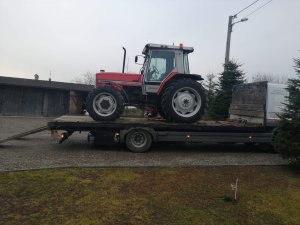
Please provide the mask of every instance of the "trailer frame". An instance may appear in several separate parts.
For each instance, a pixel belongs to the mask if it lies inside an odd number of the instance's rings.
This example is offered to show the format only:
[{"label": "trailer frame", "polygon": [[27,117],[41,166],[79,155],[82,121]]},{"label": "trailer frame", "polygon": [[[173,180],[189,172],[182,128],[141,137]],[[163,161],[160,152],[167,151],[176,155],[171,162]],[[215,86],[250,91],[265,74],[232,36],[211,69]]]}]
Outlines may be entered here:
[{"label": "trailer frame", "polygon": [[230,121],[225,123],[214,121],[203,121],[193,124],[186,124],[170,123],[163,120],[142,118],[121,118],[115,121],[93,121],[89,116],[63,116],[48,123],[48,130],[56,130],[65,131],[61,136],[59,143],[63,143],[68,138],[75,132],[89,131],[88,142],[92,145],[107,145],[116,143],[125,144],[132,152],[145,152],[151,147],[152,143],[162,142],[177,143],[230,143],[271,144],[273,138],[277,129],[273,126],[266,126],[254,124],[248,124],[241,121]]}]

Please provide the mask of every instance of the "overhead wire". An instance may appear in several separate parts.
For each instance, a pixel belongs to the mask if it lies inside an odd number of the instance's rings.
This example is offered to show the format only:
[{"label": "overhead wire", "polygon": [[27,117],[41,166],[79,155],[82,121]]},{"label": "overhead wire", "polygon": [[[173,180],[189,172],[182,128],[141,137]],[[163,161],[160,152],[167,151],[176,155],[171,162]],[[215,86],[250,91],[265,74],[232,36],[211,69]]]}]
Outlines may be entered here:
[{"label": "overhead wire", "polygon": [[246,18],[253,14],[259,10],[267,5],[273,1],[274,0],[271,0],[269,1],[263,5],[252,12],[250,13],[246,16],[244,17]]},{"label": "overhead wire", "polygon": [[246,7],[241,10],[232,17],[237,17],[238,13],[239,14],[253,5],[259,1],[261,0],[257,0],[255,1]]}]

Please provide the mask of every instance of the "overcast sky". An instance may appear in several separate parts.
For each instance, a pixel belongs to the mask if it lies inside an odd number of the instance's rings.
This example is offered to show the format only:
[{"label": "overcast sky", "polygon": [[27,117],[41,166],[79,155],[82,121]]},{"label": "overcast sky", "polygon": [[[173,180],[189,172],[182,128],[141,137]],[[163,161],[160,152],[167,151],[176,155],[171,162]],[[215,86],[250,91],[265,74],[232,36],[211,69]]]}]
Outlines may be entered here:
[{"label": "overcast sky", "polygon": [[[190,72],[205,75],[211,72],[217,74],[222,71],[222,65],[224,61],[228,16],[236,13],[255,0],[109,0],[0,0],[0,76],[6,76],[26,78],[32,78],[35,73],[40,74],[40,79],[47,80],[51,70],[52,80],[69,82],[87,71],[94,73],[102,69],[121,72],[123,52],[122,46],[126,46],[129,59],[128,68],[129,72],[138,72],[140,67],[134,64],[134,56],[140,54],[146,43],[178,44],[182,42],[186,46],[192,46],[196,51],[190,55]],[[231,47],[231,58],[239,61],[248,78],[259,73],[265,73],[280,76],[295,77],[292,58],[300,58],[300,0],[273,0],[272,2],[250,16],[248,21],[236,24],[233,29]],[[237,20],[242,18],[270,0],[261,0],[249,9],[239,15]]]}]

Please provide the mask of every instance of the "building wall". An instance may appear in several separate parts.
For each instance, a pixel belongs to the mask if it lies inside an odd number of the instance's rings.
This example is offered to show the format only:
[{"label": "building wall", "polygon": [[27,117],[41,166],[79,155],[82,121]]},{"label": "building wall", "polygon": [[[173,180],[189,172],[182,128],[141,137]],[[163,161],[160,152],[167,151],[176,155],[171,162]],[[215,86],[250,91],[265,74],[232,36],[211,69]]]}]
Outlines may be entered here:
[{"label": "building wall", "polygon": [[83,109],[85,109],[85,100],[87,96],[87,91],[86,93],[84,92],[75,91],[71,90],[70,93],[69,113],[70,114],[81,114],[83,113]]},{"label": "building wall", "polygon": [[59,90],[43,88],[37,88],[27,87],[8,85],[0,85],[0,115],[21,116],[57,116],[69,113],[70,97],[70,91],[66,90]]}]

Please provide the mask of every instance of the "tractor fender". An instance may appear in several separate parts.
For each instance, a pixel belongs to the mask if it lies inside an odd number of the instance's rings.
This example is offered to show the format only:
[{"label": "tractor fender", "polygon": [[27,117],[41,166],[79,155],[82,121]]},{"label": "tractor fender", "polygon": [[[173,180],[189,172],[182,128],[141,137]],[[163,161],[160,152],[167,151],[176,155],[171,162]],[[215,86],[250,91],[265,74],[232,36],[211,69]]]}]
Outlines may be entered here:
[{"label": "tractor fender", "polygon": [[175,80],[185,78],[189,78],[195,80],[204,80],[201,75],[195,74],[185,74],[174,72],[172,72],[161,84],[158,90],[157,95],[160,95],[165,87],[171,82],[173,82]]},{"label": "tractor fender", "polygon": [[124,100],[127,104],[129,102],[129,98],[126,92],[123,87],[119,84],[112,81],[108,81],[110,82],[104,82],[98,83],[98,86],[96,87],[107,86],[111,86],[121,93],[124,98]]}]

